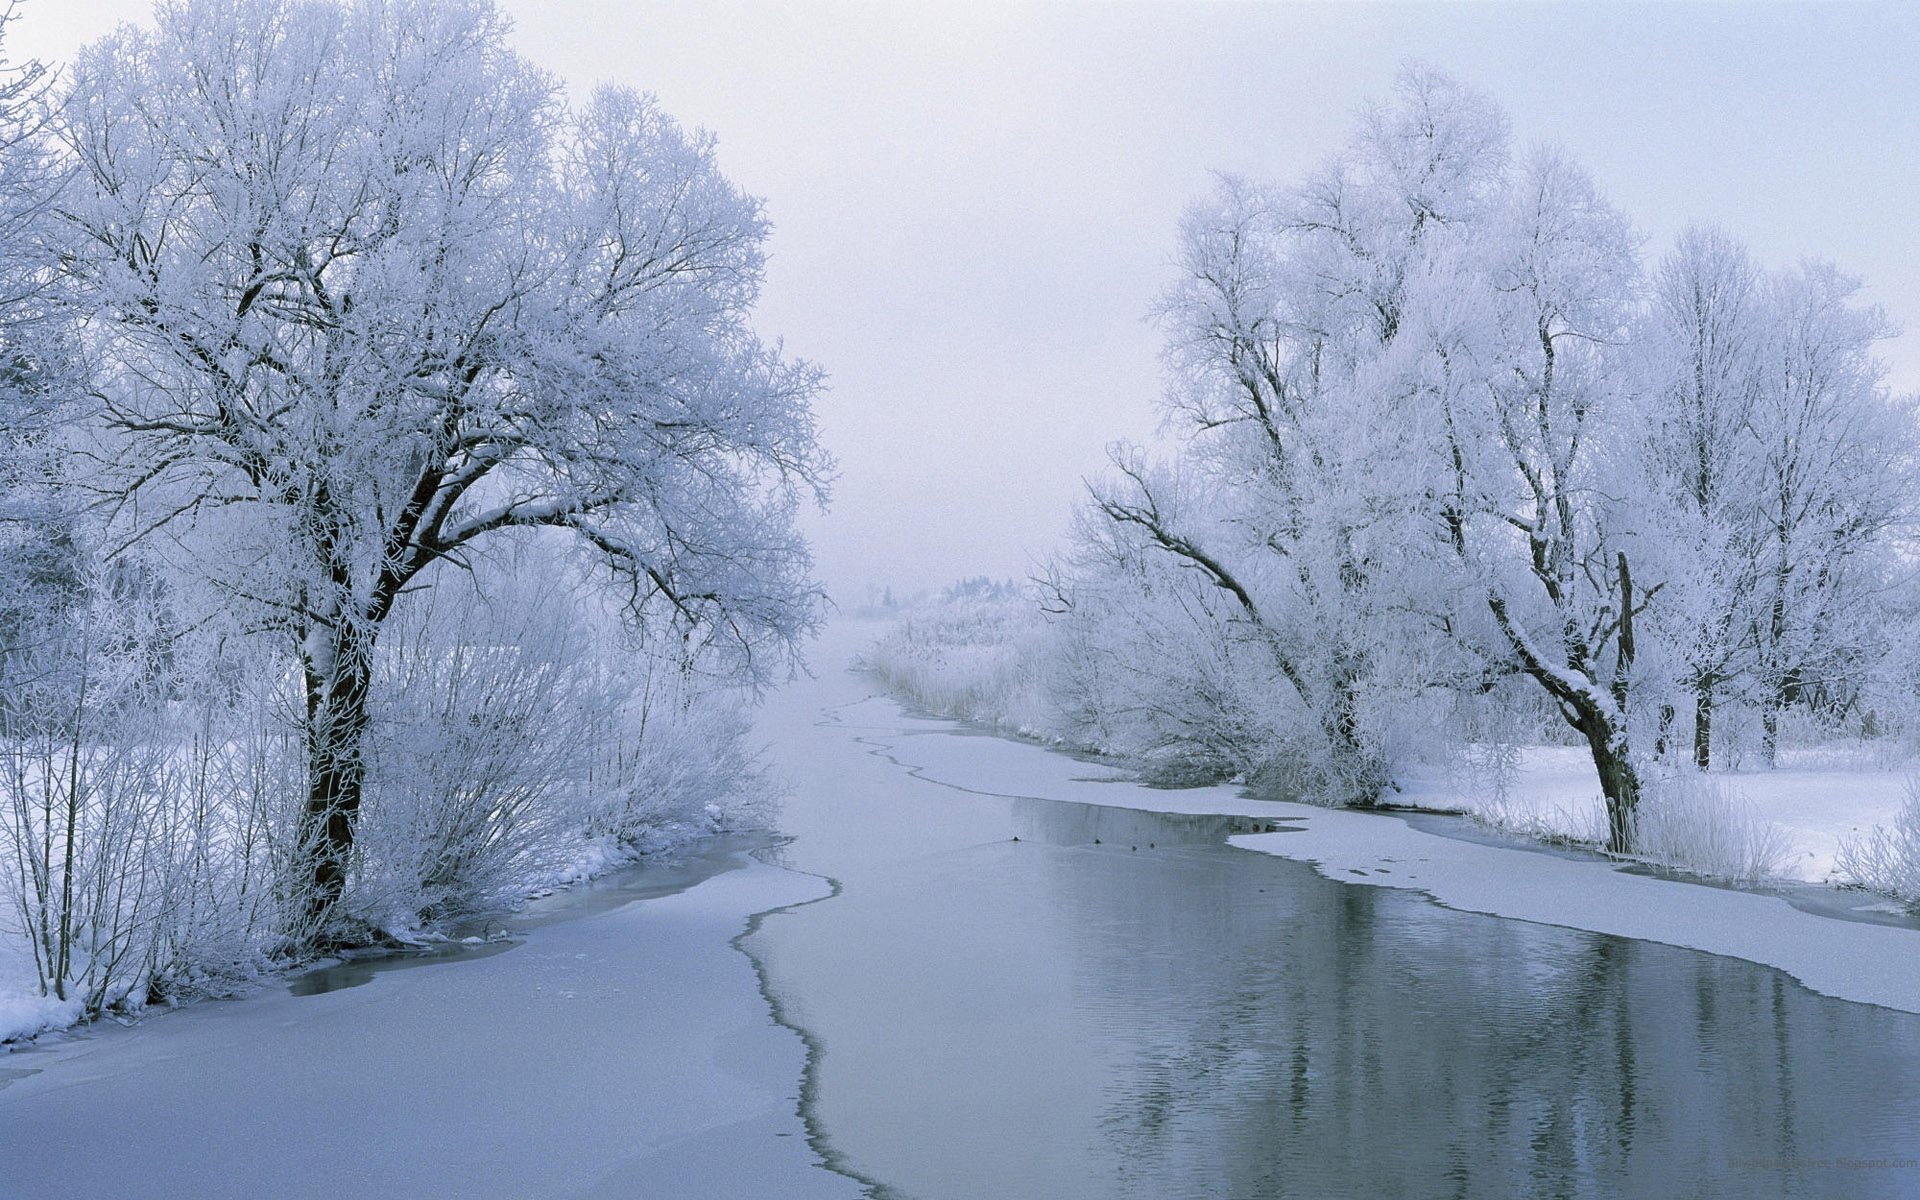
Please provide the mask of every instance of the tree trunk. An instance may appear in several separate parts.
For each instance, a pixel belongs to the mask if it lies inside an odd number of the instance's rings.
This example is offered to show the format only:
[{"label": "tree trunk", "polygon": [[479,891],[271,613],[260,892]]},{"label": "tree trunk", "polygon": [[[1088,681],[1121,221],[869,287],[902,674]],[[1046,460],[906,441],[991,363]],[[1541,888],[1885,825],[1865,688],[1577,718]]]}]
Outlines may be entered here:
[{"label": "tree trunk", "polygon": [[342,894],[351,857],[364,780],[363,740],[371,718],[368,705],[371,670],[371,639],[349,625],[312,635],[321,640],[305,654],[307,705],[308,802],[302,816],[300,846],[303,861],[295,868],[304,878],[303,934],[313,940],[321,937]]},{"label": "tree trunk", "polygon": [[1335,763],[1342,778],[1339,782],[1347,792],[1344,802],[1353,807],[1368,808],[1378,805],[1379,791],[1386,783],[1386,774],[1375,757],[1363,744],[1359,721],[1358,673],[1348,661],[1343,661],[1336,670],[1330,727],[1327,731],[1333,743]]},{"label": "tree trunk", "polygon": [[1608,827],[1606,848],[1610,853],[1625,854],[1633,852],[1637,843],[1636,824],[1641,785],[1629,756],[1621,752],[1621,743],[1610,723],[1596,716],[1585,716],[1577,725],[1587,738],[1605,799]]},{"label": "tree trunk", "polygon": [[1696,767],[1703,773],[1711,768],[1711,741],[1714,701],[1712,680],[1702,680],[1696,685],[1693,748],[1693,760]]}]

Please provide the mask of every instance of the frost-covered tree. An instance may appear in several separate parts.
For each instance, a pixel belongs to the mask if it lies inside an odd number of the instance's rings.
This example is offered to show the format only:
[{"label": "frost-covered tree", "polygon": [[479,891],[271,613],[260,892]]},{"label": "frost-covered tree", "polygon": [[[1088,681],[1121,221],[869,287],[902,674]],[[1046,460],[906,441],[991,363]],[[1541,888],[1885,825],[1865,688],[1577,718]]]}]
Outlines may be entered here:
[{"label": "frost-covered tree", "polygon": [[1755,500],[1760,481],[1755,420],[1761,384],[1760,368],[1767,335],[1766,280],[1742,246],[1718,230],[1697,227],[1685,230],[1654,273],[1647,315],[1636,331],[1645,369],[1643,423],[1651,515],[1675,550],[1669,565],[1673,585],[1654,626],[1676,646],[1683,664],[1680,681],[1693,718],[1692,761],[1701,771],[1710,768],[1716,705],[1751,672],[1753,655],[1747,611],[1756,585],[1758,541]]},{"label": "frost-covered tree", "polygon": [[[1520,734],[1560,722],[1588,748],[1604,801],[1606,845],[1676,857],[1676,807],[1702,809],[1712,784],[1672,778],[1670,752],[1689,731],[1693,764],[1708,768],[1730,722],[1757,712],[1769,755],[1786,709],[1871,718],[1885,679],[1891,591],[1911,560],[1912,411],[1885,396],[1870,349],[1885,323],[1852,300],[1853,283],[1822,265],[1771,274],[1725,233],[1690,229],[1649,277],[1635,231],[1582,169],[1551,148],[1512,158],[1499,109],[1438,71],[1405,69],[1389,102],[1367,109],[1339,156],[1292,187],[1224,176],[1180,221],[1174,280],[1155,310],[1165,337],[1167,426],[1183,440],[1169,462],[1120,446],[1042,588],[1053,623],[1044,666],[1024,678],[1045,681],[1062,736],[1123,754],[1161,777],[1230,777],[1333,803],[1370,804],[1424,726]],[[1660,789],[1640,820],[1643,784]]]},{"label": "frost-covered tree", "polygon": [[282,636],[303,676],[309,784],[303,840],[311,918],[325,918],[342,891],[360,808],[375,645],[398,600],[437,563],[484,573],[498,539],[564,535],[591,555],[629,613],[674,624],[762,680],[814,621],[817,595],[791,513],[825,475],[808,405],[819,375],[759,341],[746,320],[760,281],[767,224],[759,204],[721,176],[710,136],[686,132],[645,96],[607,88],[576,107],[507,45],[508,23],[489,0],[166,0],[150,29],[124,28],[77,56],[55,126],[76,178],[59,205],[73,242],[68,265],[98,371],[98,417],[87,445],[118,545],[141,545],[175,565],[196,605]]},{"label": "frost-covered tree", "polygon": [[1397,357],[1410,290],[1437,246],[1463,235],[1484,212],[1505,156],[1505,122],[1493,105],[1436,71],[1412,66],[1401,74],[1393,102],[1369,109],[1344,152],[1298,187],[1278,190],[1227,177],[1185,216],[1180,231],[1180,275],[1159,306],[1170,383],[1166,403],[1171,423],[1187,435],[1186,460],[1211,483],[1210,526],[1174,523],[1142,472],[1125,468],[1095,496],[1098,510],[1231,595],[1262,654],[1321,729],[1335,799],[1370,804],[1387,778],[1381,747],[1365,726],[1366,696],[1395,686],[1381,672],[1381,649],[1415,636],[1403,593],[1420,540],[1422,476],[1406,469],[1424,434],[1399,377]]},{"label": "frost-covered tree", "polygon": [[1313,707],[1322,695],[1294,632],[1268,611],[1239,572],[1258,570],[1258,560],[1229,563],[1207,548],[1239,546],[1216,483],[1177,464],[1150,464],[1134,452],[1114,448],[1114,485],[1092,490],[1092,503],[1076,520],[1071,550],[1053,568],[1048,595],[1055,628],[1055,697],[1073,737],[1124,754],[1160,781],[1209,781],[1278,767],[1287,778],[1257,781],[1307,799],[1371,801],[1369,783],[1350,774],[1355,756],[1342,756],[1343,731],[1325,717],[1336,709]]},{"label": "frost-covered tree", "polygon": [[1604,202],[1588,175],[1555,152],[1541,150],[1513,174],[1498,215],[1449,270],[1433,276],[1432,310],[1446,314],[1431,325],[1430,378],[1437,381],[1445,435],[1446,483],[1440,503],[1447,539],[1490,613],[1501,652],[1544,690],[1591,751],[1607,806],[1610,849],[1629,850],[1641,788],[1629,712],[1637,649],[1635,623],[1654,588],[1632,576],[1634,513],[1627,502],[1635,471],[1621,459],[1628,451],[1624,354],[1638,271],[1635,237],[1624,218]]},{"label": "frost-covered tree", "polygon": [[1894,565],[1888,535],[1913,516],[1914,442],[1910,407],[1892,401],[1881,384],[1883,368],[1872,352],[1874,343],[1892,332],[1882,312],[1853,302],[1860,282],[1816,261],[1779,274],[1769,290],[1770,312],[1752,424],[1756,441],[1755,588],[1750,616],[1765,761],[1774,763],[1780,714],[1795,703],[1822,701],[1830,706],[1856,688],[1876,655],[1888,582]]},{"label": "frost-covered tree", "polygon": [[1821,263],[1770,273],[1753,267],[1744,249],[1724,234],[1691,229],[1661,264],[1638,348],[1648,371],[1641,422],[1650,481],[1645,523],[1668,541],[1671,590],[1656,615],[1655,628],[1685,664],[1681,680],[1693,713],[1693,760],[1702,770],[1710,766],[1715,708],[1724,698],[1741,701],[1761,711],[1763,757],[1772,762],[1781,712],[1799,702],[1837,708],[1860,691],[1881,643],[1893,555],[1889,536],[1910,514],[1912,436],[1909,415],[1883,392],[1872,344],[1888,332],[1884,316],[1851,300],[1859,284]]},{"label": "frost-covered tree", "polygon": [[[74,393],[70,340],[53,301],[58,255],[50,209],[63,175],[43,146],[41,102],[49,85],[50,73],[38,62],[13,63],[0,52],[0,691],[6,688],[20,666],[19,653],[39,634],[31,628],[77,601],[83,569],[73,513],[59,495],[56,430]],[[13,4],[0,6],[0,48],[15,14]]]}]

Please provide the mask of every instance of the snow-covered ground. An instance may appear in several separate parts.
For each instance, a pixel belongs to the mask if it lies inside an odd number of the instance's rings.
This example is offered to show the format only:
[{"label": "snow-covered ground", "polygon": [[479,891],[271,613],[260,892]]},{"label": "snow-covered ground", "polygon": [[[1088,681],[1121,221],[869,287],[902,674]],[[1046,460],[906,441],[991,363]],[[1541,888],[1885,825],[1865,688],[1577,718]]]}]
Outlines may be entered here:
[{"label": "snow-covered ground", "polygon": [[797,1094],[806,1052],[799,1036],[774,1022],[750,961],[729,944],[754,912],[815,899],[828,891],[821,881],[742,858],[734,867],[681,892],[534,929],[512,950],[458,964],[382,973],[363,986],[311,996],[276,994],[201,1004],[127,1030],[104,1023],[0,1057],[0,1196],[93,1197],[648,1197],[827,1198],[863,1195],[860,1185],[820,1167],[798,1112]]},{"label": "snow-covered ground", "polygon": [[[1832,877],[1839,848],[1844,840],[1892,823],[1904,799],[1909,770],[1896,767],[1861,766],[1843,759],[1808,763],[1812,752],[1786,753],[1781,769],[1716,772],[1707,777],[1731,792],[1736,803],[1745,803],[1755,819],[1776,825],[1788,844],[1779,874],[1789,879],[1823,884]],[[1522,749],[1504,797],[1496,797],[1486,785],[1437,771],[1403,773],[1395,802],[1405,805],[1471,812],[1505,825],[1551,832],[1589,841],[1606,829],[1600,789],[1590,755],[1581,748],[1533,746]]]},{"label": "snow-covered ground", "polygon": [[[1821,994],[1920,1013],[1920,931],[1813,915],[1775,896],[1648,877],[1601,861],[1584,861],[1516,846],[1486,845],[1417,829],[1398,817],[1244,798],[1229,786],[1173,791],[1150,789],[1036,744],[973,734],[955,723],[906,717],[891,699],[875,696],[840,712],[848,723],[877,727],[954,730],[963,736],[875,738],[881,752],[925,779],[972,791],[1023,795],[1166,812],[1203,812],[1243,816],[1262,825],[1277,823],[1281,831],[1236,835],[1234,845],[1313,863],[1324,875],[1342,882],[1419,890],[1449,907],[1698,949],[1780,968]],[[1548,805],[1579,794],[1582,773],[1555,755],[1540,755],[1514,791]],[[1791,782],[1764,793],[1784,814],[1795,811]],[[1899,792],[1900,777],[1893,774],[1880,793],[1890,805]],[[1823,821],[1808,828],[1834,838],[1846,828]],[[1837,795],[1859,786],[1819,776]],[[1437,788],[1418,794],[1438,806],[1448,798]],[[1876,812],[1870,798],[1848,812]],[[1874,900],[1862,893],[1856,907],[1871,908]]]},{"label": "snow-covered ground", "polygon": [[12,939],[0,938],[0,1043],[15,1039],[29,1038],[46,1030],[63,1028],[80,1019],[83,1006],[78,999],[63,1000],[38,995],[33,966],[24,946]]}]

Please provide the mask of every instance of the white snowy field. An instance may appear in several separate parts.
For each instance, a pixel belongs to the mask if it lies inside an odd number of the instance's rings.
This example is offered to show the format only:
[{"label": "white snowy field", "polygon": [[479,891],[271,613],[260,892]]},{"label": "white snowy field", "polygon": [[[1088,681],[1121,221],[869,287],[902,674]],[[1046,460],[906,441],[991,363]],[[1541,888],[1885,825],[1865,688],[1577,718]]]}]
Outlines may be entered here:
[{"label": "white snowy field", "polygon": [[[1585,861],[1515,846],[1490,846],[1423,831],[1394,816],[1245,798],[1230,786],[1171,791],[1148,788],[1036,744],[976,734],[971,736],[879,738],[885,755],[925,779],[972,791],[1032,796],[1163,812],[1206,812],[1280,823],[1282,831],[1235,836],[1237,846],[1312,863],[1325,876],[1347,883],[1415,889],[1452,908],[1688,947],[1780,968],[1820,994],[1920,1013],[1920,931],[1813,915],[1775,896],[1649,877],[1600,861]],[[1537,756],[1538,768],[1514,789],[1545,806],[1580,797],[1581,774],[1554,756]],[[966,730],[956,722],[909,718],[892,699],[876,695],[861,703],[876,707],[863,718],[859,704],[841,711],[842,719],[861,725]],[[1437,788],[1414,795],[1436,806],[1457,806],[1457,799]],[[1784,813],[1794,804],[1790,782],[1768,794]],[[1885,803],[1893,805],[1901,780],[1895,774],[1885,786]],[[1824,820],[1809,829],[1834,837],[1841,831]],[[1875,908],[1873,897],[1860,893],[1857,908]],[[1878,812],[1867,799],[1855,812]],[[1853,783],[1832,783],[1841,793]]]},{"label": "white snowy field", "polygon": [[820,1166],[798,1112],[797,1092],[807,1051],[797,1035],[774,1022],[749,960],[730,945],[753,913],[817,898],[828,890],[819,880],[743,859],[686,891],[532,929],[523,944],[487,958],[378,974],[364,985],[314,996],[263,993],[232,1002],[207,1002],[124,1029],[104,1023],[0,1057],[0,1193],[7,1196],[336,1197],[854,1197],[863,1189]]},{"label": "white snowy field", "polygon": [[[1786,846],[1779,873],[1785,879],[1816,883],[1832,881],[1839,846],[1846,840],[1892,824],[1905,797],[1911,767],[1858,765],[1840,757],[1818,762],[1815,751],[1782,751],[1783,766],[1774,770],[1717,771],[1709,775],[1757,820],[1778,827]],[[1531,745],[1522,749],[1505,795],[1497,798],[1481,785],[1436,771],[1403,775],[1395,804],[1473,813],[1499,824],[1589,841],[1601,840],[1605,829],[1604,805],[1591,757],[1583,748]]]}]

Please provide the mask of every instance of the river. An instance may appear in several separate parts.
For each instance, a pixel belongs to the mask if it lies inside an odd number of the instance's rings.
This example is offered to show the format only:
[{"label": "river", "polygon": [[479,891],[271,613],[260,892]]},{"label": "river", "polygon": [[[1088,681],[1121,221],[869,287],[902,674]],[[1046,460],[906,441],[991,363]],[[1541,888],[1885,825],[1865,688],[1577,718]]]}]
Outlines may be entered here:
[{"label": "river", "polygon": [[[1010,781],[1001,742],[905,715],[856,677],[823,672],[774,738],[799,786],[780,863],[833,879],[839,895],[766,916],[746,942],[781,1013],[811,1044],[806,1117],[835,1163],[893,1195],[927,1198],[1604,1197],[1920,1196],[1920,1016],[1816,995],[1779,970],[1693,950],[1451,910],[1414,893],[1334,882],[1304,864],[1226,845],[1228,818],[1151,813],[989,793]],[[946,783],[917,777],[900,761],[944,761]]]}]

